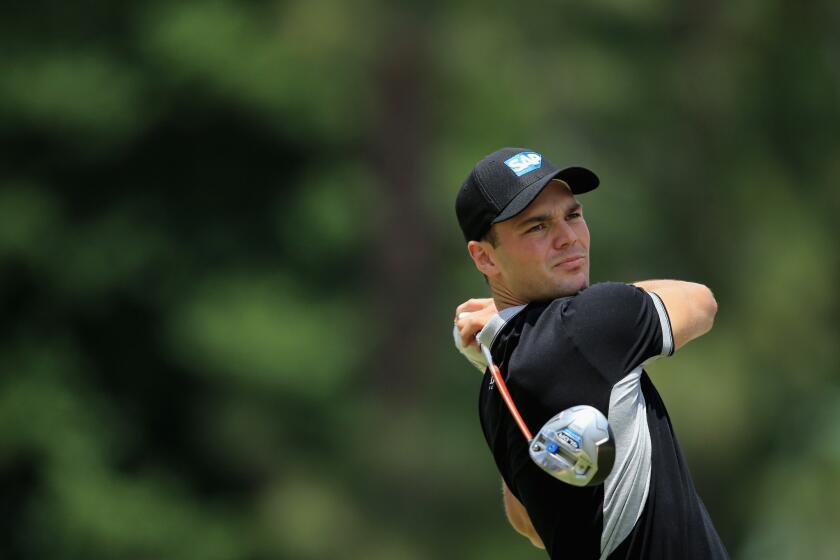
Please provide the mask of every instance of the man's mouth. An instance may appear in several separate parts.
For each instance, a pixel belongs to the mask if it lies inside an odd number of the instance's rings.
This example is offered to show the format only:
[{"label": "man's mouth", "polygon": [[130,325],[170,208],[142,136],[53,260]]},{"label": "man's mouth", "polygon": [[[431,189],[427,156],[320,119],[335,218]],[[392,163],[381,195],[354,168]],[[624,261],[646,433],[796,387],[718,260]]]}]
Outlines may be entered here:
[{"label": "man's mouth", "polygon": [[581,266],[585,263],[585,256],[578,255],[568,257],[558,262],[555,266],[555,268],[562,268],[567,270],[571,270],[577,268]]}]

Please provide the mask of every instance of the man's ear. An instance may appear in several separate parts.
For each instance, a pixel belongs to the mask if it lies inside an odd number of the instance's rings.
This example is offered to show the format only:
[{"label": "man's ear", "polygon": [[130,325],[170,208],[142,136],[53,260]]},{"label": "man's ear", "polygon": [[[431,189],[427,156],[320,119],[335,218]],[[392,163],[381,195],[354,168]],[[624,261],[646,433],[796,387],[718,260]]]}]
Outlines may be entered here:
[{"label": "man's ear", "polygon": [[477,269],[487,277],[496,276],[499,272],[499,270],[491,244],[486,241],[473,241],[468,241],[467,249]]}]

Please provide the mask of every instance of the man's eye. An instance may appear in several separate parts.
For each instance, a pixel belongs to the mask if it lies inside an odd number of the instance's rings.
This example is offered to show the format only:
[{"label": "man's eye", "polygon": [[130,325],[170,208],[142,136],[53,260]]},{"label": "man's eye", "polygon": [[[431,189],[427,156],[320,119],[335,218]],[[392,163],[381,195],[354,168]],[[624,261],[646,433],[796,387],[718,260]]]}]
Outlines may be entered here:
[{"label": "man's eye", "polygon": [[569,219],[573,219],[581,217],[581,214],[578,212],[572,212],[566,217]]},{"label": "man's eye", "polygon": [[526,231],[526,233],[529,233],[543,230],[545,228],[545,224],[537,224]]}]

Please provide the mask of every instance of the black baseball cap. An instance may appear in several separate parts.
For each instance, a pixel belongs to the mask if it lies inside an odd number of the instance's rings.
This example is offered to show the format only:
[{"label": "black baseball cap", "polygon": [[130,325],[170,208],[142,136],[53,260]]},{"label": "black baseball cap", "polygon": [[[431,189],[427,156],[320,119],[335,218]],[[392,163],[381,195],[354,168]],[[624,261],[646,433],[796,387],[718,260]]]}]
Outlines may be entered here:
[{"label": "black baseball cap", "polygon": [[599,178],[591,171],[582,167],[558,168],[540,153],[524,148],[507,147],[497,150],[477,163],[460,188],[456,200],[456,212],[459,223],[466,240],[480,240],[489,230],[492,225],[512,218],[524,210],[540,193],[551,180],[560,179],[569,186],[573,194],[582,194],[595,189],[599,184]]}]

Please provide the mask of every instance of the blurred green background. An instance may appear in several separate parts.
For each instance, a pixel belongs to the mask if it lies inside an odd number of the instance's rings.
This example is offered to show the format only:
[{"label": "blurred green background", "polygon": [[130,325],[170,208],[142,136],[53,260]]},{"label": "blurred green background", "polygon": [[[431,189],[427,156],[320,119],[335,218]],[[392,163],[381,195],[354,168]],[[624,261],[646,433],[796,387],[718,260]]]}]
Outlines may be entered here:
[{"label": "blurred green background", "polygon": [[838,377],[840,154],[840,4],[828,1],[662,2],[657,0],[547,3],[338,1],[34,2],[5,5],[0,25],[0,494],[0,556],[4,559],[537,559],[545,556],[508,528],[501,506],[498,478],[476,418],[479,375],[452,349],[451,319],[455,305],[488,289],[467,258],[454,215],[454,194],[473,163],[499,146],[518,145],[540,150],[557,163],[587,165],[599,172],[603,188],[583,198],[593,239],[593,281],[674,277],[708,283],[721,308],[713,332],[652,369],[699,488],[727,546],[736,559],[829,559],[840,552],[840,388]]}]

